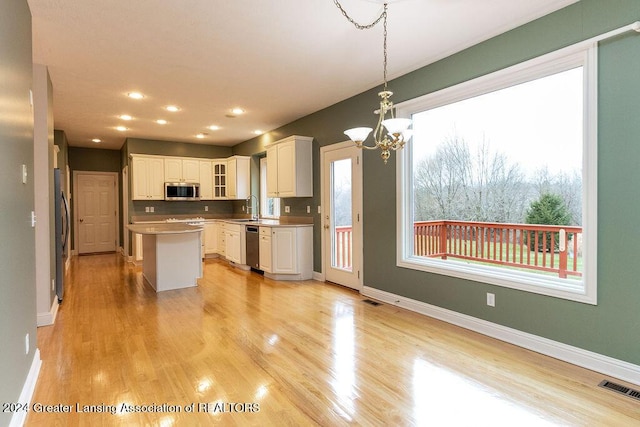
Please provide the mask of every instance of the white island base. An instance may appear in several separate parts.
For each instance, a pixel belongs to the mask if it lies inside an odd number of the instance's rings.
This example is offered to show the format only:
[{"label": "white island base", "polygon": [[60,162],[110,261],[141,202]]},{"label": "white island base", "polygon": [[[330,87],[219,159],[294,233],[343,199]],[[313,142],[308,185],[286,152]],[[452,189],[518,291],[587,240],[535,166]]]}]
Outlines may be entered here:
[{"label": "white island base", "polygon": [[131,225],[127,228],[142,235],[144,259],[143,260],[143,276],[157,292],[197,286],[197,281],[202,275],[201,244],[201,234],[202,228],[179,224],[163,224],[154,226]]}]

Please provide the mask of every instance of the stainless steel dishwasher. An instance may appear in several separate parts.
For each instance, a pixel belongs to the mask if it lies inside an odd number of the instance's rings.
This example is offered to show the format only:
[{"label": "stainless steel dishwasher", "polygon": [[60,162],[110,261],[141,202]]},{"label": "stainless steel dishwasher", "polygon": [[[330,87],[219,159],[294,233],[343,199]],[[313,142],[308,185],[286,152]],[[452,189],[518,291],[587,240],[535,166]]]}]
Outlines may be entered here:
[{"label": "stainless steel dishwasher", "polygon": [[246,228],[246,262],[248,266],[255,269],[259,269],[260,265],[259,254],[259,226],[247,225]]}]

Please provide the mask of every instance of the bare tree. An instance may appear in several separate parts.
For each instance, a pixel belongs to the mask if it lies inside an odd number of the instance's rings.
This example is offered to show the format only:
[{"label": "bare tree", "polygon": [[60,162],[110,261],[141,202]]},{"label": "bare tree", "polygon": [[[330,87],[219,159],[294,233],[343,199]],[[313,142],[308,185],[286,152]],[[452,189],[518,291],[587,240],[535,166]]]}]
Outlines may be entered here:
[{"label": "bare tree", "polygon": [[433,156],[422,159],[415,169],[414,181],[416,198],[416,220],[424,220],[438,218],[446,218],[459,219],[463,213],[465,204],[463,200],[469,174],[469,168],[471,163],[469,150],[467,145],[461,138],[453,137],[444,141],[437,149]]},{"label": "bare tree", "polygon": [[421,160],[416,167],[414,179],[415,187],[415,220],[433,220],[438,219],[507,222],[518,222],[522,220],[529,201],[527,186],[520,166],[516,163],[510,163],[507,156],[502,153],[492,152],[489,141],[484,139],[473,156],[465,140],[456,135],[448,138],[439,146],[433,155]]}]

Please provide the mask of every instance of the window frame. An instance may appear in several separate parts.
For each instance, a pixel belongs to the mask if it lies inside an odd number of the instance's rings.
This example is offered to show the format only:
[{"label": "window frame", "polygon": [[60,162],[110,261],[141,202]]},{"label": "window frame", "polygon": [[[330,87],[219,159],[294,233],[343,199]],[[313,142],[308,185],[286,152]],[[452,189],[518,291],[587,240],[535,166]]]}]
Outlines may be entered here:
[{"label": "window frame", "polygon": [[597,62],[597,43],[571,46],[521,63],[396,105],[396,116],[410,118],[412,114],[446,105],[491,92],[548,76],[577,67],[583,66],[583,143],[582,164],[583,194],[583,272],[582,281],[561,279],[536,274],[470,264],[453,260],[430,259],[413,255],[413,188],[407,187],[413,183],[413,163],[411,145],[397,152],[396,166],[397,252],[396,266],[410,269],[428,272],[580,302],[597,305]]},{"label": "window frame", "polygon": [[259,181],[260,185],[260,201],[259,206],[260,214],[260,218],[279,219],[280,215],[280,198],[270,198],[274,200],[274,215],[266,215],[268,199],[270,199],[267,195],[267,162],[266,157],[262,157],[259,161],[259,165],[260,179]]}]

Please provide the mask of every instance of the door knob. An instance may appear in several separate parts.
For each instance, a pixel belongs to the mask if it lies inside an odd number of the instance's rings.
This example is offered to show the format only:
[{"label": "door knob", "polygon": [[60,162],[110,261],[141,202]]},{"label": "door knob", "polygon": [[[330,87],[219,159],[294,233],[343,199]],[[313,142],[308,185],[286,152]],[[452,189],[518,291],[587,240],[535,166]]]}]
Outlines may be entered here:
[{"label": "door knob", "polygon": [[324,225],[325,230],[326,229],[329,229],[331,227],[328,225]]},{"label": "door knob", "polygon": [[83,221],[83,219],[78,220],[82,223]]}]

